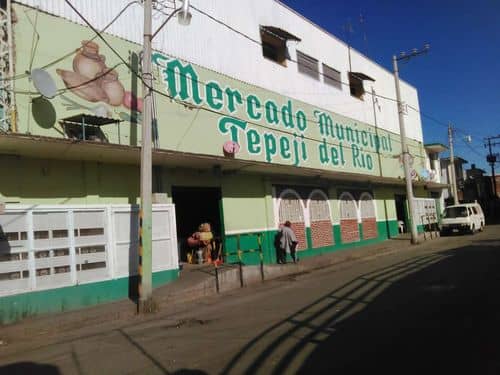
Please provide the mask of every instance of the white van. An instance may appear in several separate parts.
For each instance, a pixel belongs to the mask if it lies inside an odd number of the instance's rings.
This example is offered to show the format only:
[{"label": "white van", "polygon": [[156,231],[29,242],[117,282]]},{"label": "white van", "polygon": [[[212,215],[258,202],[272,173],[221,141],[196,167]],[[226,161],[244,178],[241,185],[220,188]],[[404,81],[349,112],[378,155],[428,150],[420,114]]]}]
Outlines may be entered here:
[{"label": "white van", "polygon": [[477,203],[466,203],[468,204],[463,204],[448,206],[443,213],[440,225],[440,231],[442,235],[457,232],[466,232],[473,234],[477,231],[483,231],[485,224],[485,220],[483,212],[480,205]]}]

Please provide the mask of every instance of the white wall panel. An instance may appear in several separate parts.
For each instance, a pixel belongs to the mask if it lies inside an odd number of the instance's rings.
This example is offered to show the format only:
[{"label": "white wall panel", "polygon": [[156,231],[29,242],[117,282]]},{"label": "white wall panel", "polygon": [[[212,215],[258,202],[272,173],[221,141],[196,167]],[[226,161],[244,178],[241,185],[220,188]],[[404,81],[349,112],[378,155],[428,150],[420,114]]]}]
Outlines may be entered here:
[{"label": "white wall panel", "polygon": [[[138,252],[138,221],[137,208],[129,205],[55,206],[37,206],[7,205],[6,212],[0,215],[0,296],[36,290],[49,289],[76,284],[94,282],[137,274]],[[175,216],[174,205],[153,205],[153,271],[164,271],[178,268],[178,259]],[[36,239],[37,231],[42,238]]]}]

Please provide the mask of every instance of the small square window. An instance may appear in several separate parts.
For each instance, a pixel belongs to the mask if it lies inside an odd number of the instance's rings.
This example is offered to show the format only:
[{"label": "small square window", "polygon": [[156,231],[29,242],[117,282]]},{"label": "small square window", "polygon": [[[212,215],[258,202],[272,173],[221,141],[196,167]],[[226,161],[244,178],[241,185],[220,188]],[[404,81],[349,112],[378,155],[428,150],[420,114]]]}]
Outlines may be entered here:
[{"label": "small square window", "polygon": [[314,79],[319,80],[319,61],[297,50],[297,57],[298,71],[309,76]]},{"label": "small square window", "polygon": [[325,84],[338,88],[338,89],[342,89],[341,77],[341,73],[325,64],[322,64],[323,72],[323,79]]}]

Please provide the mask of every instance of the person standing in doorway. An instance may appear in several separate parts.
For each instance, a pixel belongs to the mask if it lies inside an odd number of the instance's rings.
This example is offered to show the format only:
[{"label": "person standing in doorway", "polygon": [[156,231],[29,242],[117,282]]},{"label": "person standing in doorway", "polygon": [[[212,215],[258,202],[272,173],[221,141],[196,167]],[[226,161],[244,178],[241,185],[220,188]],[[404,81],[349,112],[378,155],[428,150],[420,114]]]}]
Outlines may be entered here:
[{"label": "person standing in doorway", "polygon": [[280,249],[282,257],[286,260],[286,253],[290,253],[293,261],[295,263],[297,262],[296,253],[296,249],[298,242],[295,234],[291,226],[291,221],[286,221],[281,231],[280,245]]},{"label": "person standing in doorway", "polygon": [[281,224],[280,223],[278,230],[275,235],[274,240],[274,245],[276,253],[277,261],[278,264],[285,264],[286,262],[286,256],[285,251],[281,246],[281,242],[283,225]]}]

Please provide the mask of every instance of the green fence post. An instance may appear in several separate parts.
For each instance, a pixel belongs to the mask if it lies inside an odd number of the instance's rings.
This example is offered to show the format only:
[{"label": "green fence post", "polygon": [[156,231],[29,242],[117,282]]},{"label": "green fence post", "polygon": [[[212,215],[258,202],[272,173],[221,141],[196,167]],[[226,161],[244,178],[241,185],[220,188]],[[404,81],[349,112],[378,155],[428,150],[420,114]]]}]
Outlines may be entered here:
[{"label": "green fence post", "polygon": [[244,286],[243,282],[242,265],[242,251],[240,245],[240,234],[238,234],[237,237],[237,252],[239,260],[239,264],[240,282],[240,286],[242,287]]},{"label": "green fence post", "polygon": [[260,233],[258,233],[257,237],[259,249],[260,264],[261,278],[263,282],[264,280],[264,270],[263,257],[262,240],[261,238],[262,234]]}]

